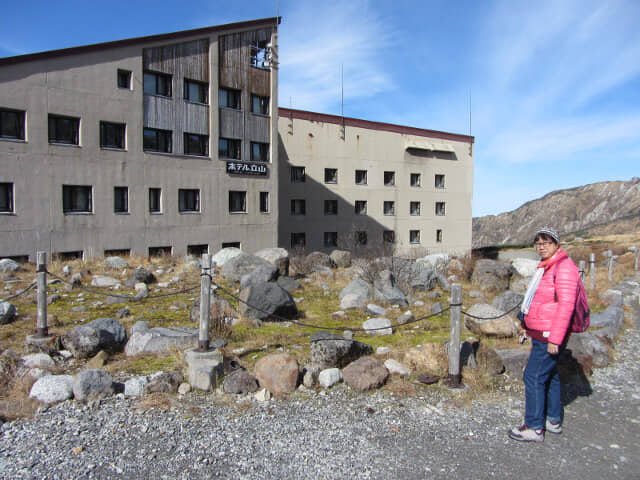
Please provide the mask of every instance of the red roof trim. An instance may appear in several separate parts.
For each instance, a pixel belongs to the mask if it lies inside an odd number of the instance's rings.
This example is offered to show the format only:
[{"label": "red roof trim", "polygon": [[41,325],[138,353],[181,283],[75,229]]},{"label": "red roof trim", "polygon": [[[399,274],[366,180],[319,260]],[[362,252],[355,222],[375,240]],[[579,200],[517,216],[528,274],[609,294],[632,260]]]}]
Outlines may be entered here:
[{"label": "red roof trim", "polygon": [[378,122],[326,114],[279,107],[278,110],[279,117],[286,117],[310,121],[321,122],[342,125],[343,121],[345,126],[349,126],[373,130],[412,135],[456,141],[474,143],[475,137],[471,136],[417,128],[413,127]]}]

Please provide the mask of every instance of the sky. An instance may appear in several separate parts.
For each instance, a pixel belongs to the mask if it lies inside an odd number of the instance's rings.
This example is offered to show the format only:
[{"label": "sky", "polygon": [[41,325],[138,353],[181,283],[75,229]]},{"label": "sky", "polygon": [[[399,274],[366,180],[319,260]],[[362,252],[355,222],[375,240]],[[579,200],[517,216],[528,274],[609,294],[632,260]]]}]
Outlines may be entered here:
[{"label": "sky", "polygon": [[44,1],[4,2],[0,19],[0,57],[17,55],[281,15],[279,31],[279,106],[340,115],[342,80],[344,84],[344,116],[475,136],[473,216],[504,213],[555,190],[608,180],[629,180],[640,172],[640,0],[540,0],[536,1],[466,0],[225,0],[156,1],[134,0],[106,5],[85,1]]}]

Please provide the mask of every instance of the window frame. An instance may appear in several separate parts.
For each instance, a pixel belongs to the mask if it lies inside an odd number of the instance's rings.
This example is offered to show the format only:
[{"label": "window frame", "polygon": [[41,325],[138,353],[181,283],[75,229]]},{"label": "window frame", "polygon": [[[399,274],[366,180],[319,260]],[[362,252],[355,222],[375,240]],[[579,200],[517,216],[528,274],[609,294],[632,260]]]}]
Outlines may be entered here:
[{"label": "window frame", "polygon": [[354,211],[355,215],[367,215],[367,201],[365,200],[355,200],[354,203]]},{"label": "window frame", "polygon": [[[183,87],[183,97],[186,102],[193,103],[203,105],[209,105],[209,83],[192,79],[184,78]],[[192,85],[198,88],[198,98],[196,99],[191,98],[191,85]]]},{"label": "window frame", "polygon": [[446,216],[446,203],[444,202],[435,202],[435,215],[438,216]]},{"label": "window frame", "polygon": [[[303,166],[291,166],[290,171],[291,183],[305,183],[306,181],[306,168]],[[300,175],[297,174],[300,173]]]},{"label": "window frame", "polygon": [[[114,213],[122,215],[123,214],[129,214],[129,194],[127,186],[114,186]],[[122,206],[118,205],[121,204]]]},{"label": "window frame", "polygon": [[443,239],[443,230],[441,229],[437,229],[436,232],[436,243],[442,243]]},{"label": "window frame", "polygon": [[[100,149],[126,150],[126,124],[122,123],[103,121],[102,120],[99,122],[100,128]],[[112,145],[106,144],[105,139],[107,135],[107,129],[110,128],[115,129],[110,133],[114,133],[116,132],[115,128],[119,129],[119,133],[121,137],[121,144],[119,145],[114,144]]]},{"label": "window frame", "polygon": [[[173,152],[173,131],[169,130],[158,129],[147,127],[143,127],[143,151],[146,152],[170,154]],[[147,133],[154,133],[155,140],[153,146],[149,146],[147,143]],[[163,146],[161,140],[164,140],[164,149],[159,148]]]},{"label": "window frame", "polygon": [[[126,90],[131,90],[132,82],[132,71],[124,69],[117,69],[117,85],[119,89]],[[125,86],[124,87],[120,80],[126,76]]]},{"label": "window frame", "polygon": [[[383,201],[383,215],[388,216],[394,216],[395,214],[395,201]],[[386,207],[390,207],[390,213],[388,212],[388,208]]]},{"label": "window frame", "polygon": [[178,188],[178,212],[181,214],[188,214],[199,213],[201,212],[200,193],[200,188]]},{"label": "window frame", "polygon": [[262,213],[270,213],[270,192],[266,191],[260,191],[259,194],[259,212]]},{"label": "window frame", "polygon": [[[242,109],[242,91],[238,89],[229,88],[225,87],[220,87],[218,91],[218,104],[219,108],[241,111]],[[237,100],[237,106],[229,105],[230,94],[233,99]],[[224,102],[221,101],[223,97],[224,94]]]},{"label": "window frame", "polygon": [[270,70],[270,51],[269,47],[270,41],[265,39],[266,40],[255,40],[251,42],[250,47],[250,65],[255,68],[263,70]]},{"label": "window frame", "polygon": [[420,230],[409,230],[409,243],[412,244],[419,244],[421,243],[420,236]]},{"label": "window frame", "polygon": [[421,214],[421,202],[419,201],[410,201],[410,216],[420,216]]},{"label": "window frame", "polygon": [[[306,232],[291,232],[290,236],[290,240],[291,248],[302,248],[302,249],[306,248]],[[296,241],[296,239],[300,240],[301,238],[302,242],[298,241]]]},{"label": "window frame", "polygon": [[[80,118],[78,117],[69,116],[54,114],[48,114],[48,140],[49,144],[79,146],[80,144]],[[58,130],[63,130],[66,128],[73,131],[70,137],[66,137],[62,132],[58,132]],[[59,126],[57,122],[70,122],[68,127]],[[54,130],[52,133],[52,122],[54,122]]]},{"label": "window frame", "polygon": [[445,182],[445,174],[435,174],[434,181],[434,187],[437,189],[444,189],[446,185]]},{"label": "window frame", "polygon": [[323,244],[325,248],[334,248],[338,246],[338,232],[336,231],[334,232],[324,232],[323,235]]},{"label": "window frame", "polygon": [[[0,139],[4,140],[26,141],[26,111],[7,108],[0,108]],[[12,122],[7,119],[3,120],[3,115],[16,115],[16,119]],[[14,124],[15,130],[15,134],[13,135],[9,133],[9,129],[7,127],[10,123]]]},{"label": "window frame", "polygon": [[[62,203],[64,215],[85,214],[93,214],[93,185],[71,185],[63,184],[62,187],[63,202]],[[86,206],[79,207],[78,205],[81,199],[77,197],[82,192],[86,193]]]},{"label": "window frame", "polygon": [[367,231],[355,231],[354,234],[354,239],[357,246],[363,246],[367,245],[368,241],[368,235]]},{"label": "window frame", "polygon": [[[270,96],[263,96],[251,93],[251,113],[256,115],[269,116],[270,114],[270,110],[269,106],[270,102]],[[258,102],[258,107],[256,110],[256,99]]]},{"label": "window frame", "polygon": [[[243,191],[229,190],[229,199],[228,212],[231,214],[247,214],[247,191]],[[241,202],[241,209],[234,209],[238,200],[233,197],[238,197]]]},{"label": "window frame", "polygon": [[[410,173],[410,186],[416,188],[422,187],[421,186],[421,173]],[[417,181],[414,181],[414,177],[415,179]]]},{"label": "window frame", "polygon": [[[0,214],[15,214],[15,204],[14,200],[15,196],[15,184],[12,182],[0,182]],[[2,206],[6,203],[6,207]]]},{"label": "window frame", "polygon": [[[168,98],[173,98],[173,75],[161,72],[149,70],[143,70],[143,94]],[[158,79],[161,78],[168,83],[163,86],[168,86],[168,93],[166,90],[159,88]],[[153,89],[149,88],[149,89],[154,91],[148,91],[147,84],[147,77],[153,77]]]},{"label": "window frame", "polygon": [[[148,209],[149,213],[154,215],[163,214],[162,201],[162,188],[158,187],[149,187],[148,192],[148,202],[149,200]],[[153,207],[156,206],[156,208]]]},{"label": "window frame", "polygon": [[[355,184],[358,185],[367,185],[367,170],[355,170]],[[361,177],[361,181],[357,181],[359,176]]]},{"label": "window frame", "polygon": [[[251,161],[256,162],[269,163],[269,148],[270,147],[269,143],[259,142],[250,142],[250,157]],[[257,154],[257,159],[256,156],[256,151],[254,150],[257,146],[258,151]]]},{"label": "window frame", "polygon": [[[390,244],[395,244],[396,240],[395,239],[395,231],[393,230],[383,230],[383,243]],[[390,239],[388,238],[391,237]]]},{"label": "window frame", "polygon": [[[218,157],[224,159],[241,160],[242,143],[240,139],[236,139],[223,137],[220,137],[218,144]],[[221,148],[223,143],[226,143],[226,149]]]},{"label": "window frame", "polygon": [[[327,184],[337,184],[338,182],[338,169],[336,168],[324,168],[324,183]],[[329,179],[328,181],[328,173],[330,176],[329,178],[333,177],[333,180]]]},{"label": "window frame", "polygon": [[[384,186],[388,187],[391,186],[395,186],[395,171],[384,171],[383,174],[383,182]],[[390,173],[390,180],[389,182],[387,178]]]},{"label": "window frame", "polygon": [[306,215],[306,199],[291,199],[290,204],[290,215],[295,216],[302,216]]},{"label": "window frame", "polygon": [[[324,202],[324,215],[332,215],[330,216],[338,215],[338,200],[334,199],[325,199]],[[330,205],[335,205],[335,209],[329,208],[327,207]]]},{"label": "window frame", "polygon": [[[191,133],[189,132],[183,132],[183,153],[188,156],[209,157],[209,135]],[[195,137],[197,141],[195,143],[199,145],[198,151],[192,151],[191,147],[193,143],[190,140]]]}]

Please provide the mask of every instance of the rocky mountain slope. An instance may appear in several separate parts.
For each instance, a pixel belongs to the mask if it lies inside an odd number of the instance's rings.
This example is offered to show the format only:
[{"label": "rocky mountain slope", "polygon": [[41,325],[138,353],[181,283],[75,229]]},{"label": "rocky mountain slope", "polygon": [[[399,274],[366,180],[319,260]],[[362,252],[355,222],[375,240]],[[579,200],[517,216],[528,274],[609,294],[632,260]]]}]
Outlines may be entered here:
[{"label": "rocky mountain slope", "polygon": [[556,228],[563,237],[568,237],[623,233],[640,230],[640,178],[635,177],[628,181],[615,181],[595,183],[570,189],[554,191],[538,199],[526,203],[514,211],[481,217],[473,219],[473,248],[497,245],[530,243],[537,229],[546,225]]}]

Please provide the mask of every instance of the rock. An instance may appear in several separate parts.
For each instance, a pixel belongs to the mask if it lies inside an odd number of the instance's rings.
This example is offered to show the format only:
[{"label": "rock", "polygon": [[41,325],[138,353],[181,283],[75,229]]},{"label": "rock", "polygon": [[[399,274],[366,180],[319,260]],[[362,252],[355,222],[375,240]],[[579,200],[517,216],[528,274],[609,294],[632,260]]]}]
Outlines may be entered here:
[{"label": "rock", "polygon": [[184,395],[192,391],[192,387],[191,386],[189,383],[184,382],[179,385],[177,392],[180,395]]},{"label": "rock", "polygon": [[135,397],[140,396],[144,393],[145,388],[148,383],[147,377],[135,377],[125,381],[124,386],[124,396],[133,396]]},{"label": "rock", "polygon": [[311,266],[311,271],[318,271],[321,267],[330,268],[335,268],[335,264],[329,255],[323,252],[315,251],[308,254],[305,258],[305,263]]},{"label": "rock", "polygon": [[370,355],[373,351],[372,347],[366,344],[326,331],[317,331],[312,334],[310,338],[311,350],[311,360],[312,364],[322,369],[336,367],[341,368],[364,355]]},{"label": "rock", "polygon": [[612,341],[622,326],[624,319],[624,310],[620,307],[610,305],[604,310],[590,315],[590,327],[597,328],[606,328],[611,329],[604,332],[599,330],[592,332],[598,336],[608,336]]},{"label": "rock", "polygon": [[294,357],[286,353],[279,354],[270,354],[260,359],[255,366],[255,373],[261,387],[268,389],[272,394],[277,395],[292,392],[296,389],[299,371],[297,362]]},{"label": "rock", "polygon": [[54,361],[47,353],[34,353],[22,357],[22,361],[25,367],[30,368],[36,368],[48,370],[53,369],[57,366]]},{"label": "rock", "polygon": [[331,318],[335,320],[340,320],[345,318],[346,317],[346,313],[344,311],[340,310],[335,312],[334,311],[331,315]]},{"label": "rock", "polygon": [[109,318],[101,318],[88,323],[89,324],[73,327],[67,334],[62,336],[62,344],[66,349],[71,351],[76,358],[87,358],[95,355],[98,351],[103,350],[113,352],[120,351],[126,342],[127,339],[126,330],[117,320]]},{"label": "rock", "polygon": [[471,277],[472,285],[479,287],[482,290],[499,291],[503,291],[508,289],[510,279],[513,273],[513,267],[507,263],[493,260],[483,259],[477,261],[473,273]]},{"label": "rock", "polygon": [[130,331],[131,335],[135,334],[136,333],[146,333],[150,328],[148,322],[142,321],[138,321],[131,327]]},{"label": "rock", "polygon": [[475,356],[478,367],[484,371],[491,375],[497,375],[505,371],[505,367],[501,358],[495,350],[489,347],[485,343],[480,343]]},{"label": "rock", "polygon": [[104,303],[108,305],[115,305],[119,304],[124,303],[130,300],[130,297],[121,295],[110,295],[105,297]]},{"label": "rock", "polygon": [[102,275],[94,275],[91,282],[91,286],[96,287],[104,288],[111,287],[120,286],[122,285],[120,281],[114,278]]},{"label": "rock", "polygon": [[189,384],[195,389],[205,391],[216,390],[218,381],[224,374],[224,360],[222,352],[218,349],[214,349],[206,351],[200,351],[196,349],[189,349],[184,352],[184,358],[187,365],[187,376]]},{"label": "rock", "polygon": [[338,368],[330,368],[320,371],[318,378],[318,384],[324,388],[327,389],[338,383],[342,380],[342,371]]},{"label": "rock", "polygon": [[127,317],[131,315],[129,308],[129,307],[126,306],[121,308],[117,311],[116,316],[117,319],[121,319]]},{"label": "rock", "polygon": [[605,304],[617,307],[622,307],[623,303],[623,295],[621,291],[612,289],[610,289],[599,294],[599,297]]},{"label": "rock", "polygon": [[385,368],[388,370],[391,375],[396,374],[400,376],[410,376],[410,370],[408,367],[393,359],[387,359],[384,363]]},{"label": "rock", "polygon": [[388,270],[379,271],[374,283],[374,297],[378,300],[385,301],[391,304],[395,304],[403,306],[407,306],[408,302],[405,295],[397,286],[392,273]]},{"label": "rock", "polygon": [[533,276],[536,270],[540,260],[536,260],[521,258],[516,258],[512,263],[513,267],[518,274],[523,277],[528,277]]},{"label": "rock", "polygon": [[222,267],[229,261],[234,258],[242,254],[242,252],[239,248],[233,247],[228,247],[220,250],[211,257],[212,265]]},{"label": "rock", "polygon": [[538,254],[534,251],[530,250],[512,250],[510,251],[500,251],[498,254],[498,260],[505,262],[509,262],[513,261],[517,259],[524,259],[533,260],[539,263],[540,259]]},{"label": "rock", "polygon": [[426,371],[437,374],[442,374],[448,369],[448,356],[442,344],[429,343],[424,345],[409,349],[405,354],[404,359],[404,363],[417,371]]},{"label": "rock", "polygon": [[253,393],[258,390],[258,383],[257,379],[245,370],[241,369],[234,372],[225,378],[222,384],[222,388],[225,393],[232,394],[240,394]]},{"label": "rock", "polygon": [[317,365],[309,365],[304,368],[303,381],[303,385],[308,388],[314,387],[318,380],[320,369]]},{"label": "rock", "polygon": [[290,293],[302,287],[301,283],[294,279],[290,277],[286,276],[279,276],[276,282],[279,285]]},{"label": "rock", "polygon": [[4,273],[11,272],[15,272],[20,270],[21,268],[19,264],[13,260],[11,259],[6,258],[4,259],[0,259],[0,272]]},{"label": "rock", "polygon": [[255,256],[262,258],[266,260],[277,268],[278,275],[283,276],[289,276],[289,266],[290,262],[289,258],[289,254],[287,250],[282,248],[266,248],[255,253]]},{"label": "rock", "polygon": [[245,303],[241,303],[239,309],[240,313],[250,318],[262,320],[269,319],[279,320],[278,316],[287,319],[295,319],[298,315],[298,310],[295,302],[290,294],[276,283],[270,282],[265,282],[254,285],[242,291],[239,298]]},{"label": "rock", "polygon": [[[516,316],[524,298],[524,295],[510,290],[507,290],[501,294],[496,297],[492,303],[493,307],[502,312],[510,312]],[[514,310],[512,309],[517,308]]]},{"label": "rock", "polygon": [[517,335],[519,330],[519,322],[511,315],[506,315],[501,311],[487,304],[476,304],[468,309],[468,313],[475,316],[490,319],[478,319],[465,315],[465,327],[477,335],[482,335],[498,337],[512,337]]},{"label": "rock", "polygon": [[184,380],[183,375],[179,372],[173,372],[167,373],[163,372],[159,372],[149,377],[148,383],[144,388],[144,393],[176,393],[179,386]]},{"label": "rock", "polygon": [[373,304],[368,304],[366,307],[366,311],[374,315],[378,315],[383,316],[381,315],[386,315],[387,311],[386,309],[377,305]]},{"label": "rock", "polygon": [[73,377],[73,393],[75,398],[79,401],[90,401],[104,398],[113,395],[114,391],[113,380],[110,374],[103,370],[83,370]]},{"label": "rock", "polygon": [[140,300],[145,299],[149,297],[149,289],[146,283],[140,282],[134,285],[135,290],[136,294],[134,298],[136,300]]},{"label": "rock", "polygon": [[393,335],[392,325],[390,320],[386,318],[372,318],[362,323],[362,327],[370,336]]},{"label": "rock", "polygon": [[2,301],[0,304],[0,325],[9,324],[15,320],[17,311],[14,305],[6,301]]},{"label": "rock", "polygon": [[245,289],[257,284],[276,280],[278,273],[277,268],[273,265],[260,265],[250,272],[243,275],[240,280],[240,285],[241,289]]},{"label": "rock", "polygon": [[525,294],[529,283],[532,277],[517,278],[519,277],[515,276],[511,278],[509,285],[509,290],[519,293],[523,295]]},{"label": "rock", "polygon": [[442,311],[442,307],[441,302],[435,302],[435,303],[431,305],[430,313],[433,314],[440,314]]},{"label": "rock", "polygon": [[385,383],[389,375],[388,371],[381,362],[371,357],[363,357],[346,366],[342,372],[344,382],[353,389],[360,392],[380,387]]},{"label": "rock", "polygon": [[93,357],[87,362],[86,367],[88,369],[101,369],[105,365],[108,358],[108,353],[103,350],[101,350]]},{"label": "rock", "polygon": [[504,365],[506,373],[516,376],[521,376],[528,361],[530,350],[529,348],[513,348],[509,349],[495,350]]},{"label": "rock", "polygon": [[567,343],[567,349],[575,359],[582,355],[587,355],[591,357],[593,366],[600,368],[605,367],[609,364],[609,350],[603,340],[590,331],[580,333],[572,333]]},{"label": "rock", "polygon": [[409,310],[398,317],[397,322],[398,325],[402,325],[406,324],[415,320],[413,313]]},{"label": "rock", "polygon": [[364,299],[355,294],[349,294],[342,297],[340,304],[340,308],[343,310],[351,310],[358,309],[363,307],[367,300]]},{"label": "rock", "polygon": [[[196,347],[198,343],[199,332],[197,328],[191,327],[166,327],[144,328],[144,322],[138,322],[132,329],[132,334],[130,339],[125,346],[125,352],[126,356],[131,356],[143,353],[152,353],[165,352],[173,349],[184,350],[192,347]],[[134,331],[137,324],[138,326]]]},{"label": "rock", "polygon": [[27,371],[26,375],[32,378],[32,379],[37,380],[45,376],[48,376],[52,374],[48,371],[40,368],[31,368]]},{"label": "rock", "polygon": [[416,260],[416,263],[420,263],[428,268],[439,271],[444,271],[446,268],[449,261],[449,255],[445,253],[440,253],[436,254],[432,254]]},{"label": "rock", "polygon": [[106,267],[118,270],[122,270],[129,267],[128,263],[122,258],[118,256],[111,256],[104,259],[103,263]]},{"label": "rock", "polygon": [[73,377],[70,375],[48,375],[38,379],[33,385],[28,396],[44,403],[54,403],[64,401],[73,397]]},{"label": "rock", "polygon": [[468,293],[471,298],[480,299],[484,299],[484,293],[478,290],[472,290]]},{"label": "rock", "polygon": [[388,347],[378,347],[375,352],[376,355],[384,355],[388,354],[392,352],[392,349]]},{"label": "rock", "polygon": [[342,300],[345,296],[350,295],[354,295],[359,298],[363,307],[371,297],[372,291],[371,286],[367,282],[360,278],[356,276],[348,285],[343,288],[339,294],[339,299]]},{"label": "rock", "polygon": [[47,297],[47,304],[50,305],[51,305],[58,301],[62,298],[59,294],[52,294]]},{"label": "rock", "polygon": [[261,402],[266,402],[270,400],[271,398],[271,394],[268,389],[264,388],[254,394],[254,398],[258,401]]},{"label": "rock", "polygon": [[132,279],[136,282],[141,282],[147,284],[151,284],[157,282],[155,275],[150,271],[143,268],[139,266],[134,270]]},{"label": "rock", "polygon": [[82,274],[80,273],[76,273],[72,275],[70,279],[71,287],[78,287],[82,285]]},{"label": "rock", "polygon": [[443,291],[447,291],[448,292],[451,290],[451,286],[449,281],[444,274],[440,273],[436,274],[436,279],[438,284]]},{"label": "rock", "polygon": [[437,283],[437,272],[432,268],[430,268],[421,263],[416,262],[409,264],[409,267],[401,270],[401,275],[397,280],[406,285],[408,283],[413,290],[428,291],[434,289]]},{"label": "rock", "polygon": [[71,311],[76,312],[83,312],[87,310],[87,307],[84,305],[79,305],[71,308]]},{"label": "rock", "polygon": [[329,254],[330,258],[333,262],[338,268],[347,268],[351,266],[351,252],[343,250],[334,250]]},{"label": "rock", "polygon": [[225,263],[222,268],[222,274],[224,278],[230,281],[239,282],[244,275],[251,273],[260,266],[264,266],[272,271],[277,272],[277,268],[272,264],[263,258],[253,255],[242,253],[242,254],[235,256],[226,262]]}]

